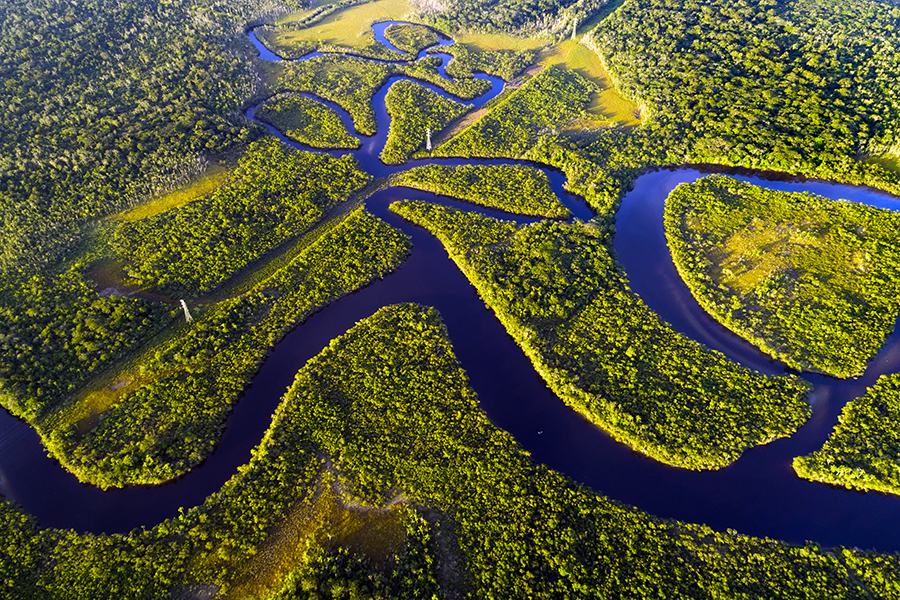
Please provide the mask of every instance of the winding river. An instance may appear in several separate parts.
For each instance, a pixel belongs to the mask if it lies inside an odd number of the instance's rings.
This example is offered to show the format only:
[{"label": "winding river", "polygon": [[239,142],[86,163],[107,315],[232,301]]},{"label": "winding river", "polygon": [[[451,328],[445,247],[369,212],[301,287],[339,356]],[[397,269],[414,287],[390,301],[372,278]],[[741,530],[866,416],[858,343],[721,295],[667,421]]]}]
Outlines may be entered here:
[{"label": "winding river", "polygon": [[[435,238],[389,212],[390,202],[410,198],[440,202],[473,211],[474,207],[421,191],[388,187],[365,201],[369,211],[413,237],[413,254],[396,272],[316,313],[278,344],[232,413],[218,448],[208,460],[180,479],[166,485],[106,491],[82,484],[47,455],[36,433],[24,423],[0,410],[0,490],[47,526],[99,533],[120,532],[143,526],[148,527],[177,514],[179,507],[199,504],[250,458],[250,450],[259,442],[284,391],[307,360],[356,323],[389,303],[416,302],[436,307],[445,320],[456,353],[479,396],[481,406],[494,423],[511,433],[533,458],[614,499],[656,515],[800,543],[810,540],[823,544],[900,551],[900,498],[874,493],[857,493],[799,479],[791,470],[791,458],[817,450],[829,434],[844,403],[858,396],[882,374],[900,370],[900,333],[894,332],[861,379],[846,381],[810,374],[802,375],[814,385],[812,418],[793,437],[748,450],[737,463],[715,472],[694,472],[667,466],[630,451],[568,408],[550,391]],[[635,292],[673,328],[744,365],[772,375],[786,369],[722,327],[701,309],[677,274],[666,246],[662,215],[665,198],[676,185],[704,175],[695,169],[679,169],[644,174],[624,199],[617,218],[614,248]],[[395,76],[373,98],[379,132],[352,153],[368,173],[379,178],[421,164],[492,164],[517,162],[508,160],[428,159],[400,167],[385,166],[377,157],[386,140],[389,120],[383,99]],[[815,182],[770,181],[757,177],[738,177],[752,183],[789,191],[807,191],[900,211],[900,199],[863,189]],[[558,197],[583,221],[593,216],[583,200],[563,191],[563,174],[543,167]],[[503,90],[503,81],[480,74],[492,84],[491,90],[469,104],[479,107]],[[249,32],[263,60],[279,59]],[[376,39],[393,49],[383,36],[388,23],[374,25]],[[534,221],[480,208],[482,213],[523,222]],[[329,102],[352,132],[352,122],[345,112]],[[441,54],[443,76],[449,55]]]}]

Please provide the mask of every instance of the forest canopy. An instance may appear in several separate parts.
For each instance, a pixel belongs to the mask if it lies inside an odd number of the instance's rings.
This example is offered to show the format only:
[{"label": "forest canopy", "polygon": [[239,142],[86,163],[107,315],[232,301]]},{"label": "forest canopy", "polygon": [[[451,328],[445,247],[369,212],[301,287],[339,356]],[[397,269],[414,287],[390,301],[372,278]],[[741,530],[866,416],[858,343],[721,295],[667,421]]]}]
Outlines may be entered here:
[{"label": "forest canopy", "polygon": [[900,246],[897,242],[900,213],[847,202],[835,201],[805,193],[780,192],[722,176],[711,176],[677,187],[665,202],[665,231],[675,264],[697,301],[720,322],[793,368],[823,372],[839,377],[859,376],[893,329],[900,307]]}]

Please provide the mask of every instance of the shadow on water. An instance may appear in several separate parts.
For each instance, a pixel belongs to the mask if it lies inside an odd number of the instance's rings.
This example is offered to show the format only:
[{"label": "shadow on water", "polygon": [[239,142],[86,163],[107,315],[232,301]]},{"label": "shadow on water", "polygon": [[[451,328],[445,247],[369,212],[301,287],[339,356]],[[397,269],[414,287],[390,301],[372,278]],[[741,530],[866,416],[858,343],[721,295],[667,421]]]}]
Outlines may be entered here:
[{"label": "shadow on water", "polygon": [[[851,492],[797,479],[790,466],[791,458],[817,449],[826,438],[845,402],[859,395],[882,373],[900,370],[900,335],[894,333],[861,379],[841,382],[824,376],[803,376],[815,385],[813,418],[793,437],[750,450],[732,466],[715,472],[695,472],[669,467],[632,452],[562,404],[535,372],[532,365],[481,300],[435,238],[389,212],[388,204],[401,199],[423,199],[475,211],[471,206],[417,190],[387,188],[365,201],[369,211],[412,236],[414,251],[396,272],[314,314],[276,346],[232,414],[218,448],[205,463],[171,484],[107,491],[83,485],[46,455],[34,430],[0,410],[0,489],[46,525],[95,532],[115,532],[153,525],[178,513],[178,507],[195,505],[217,490],[248,458],[270,422],[271,415],[298,369],[336,337],[383,306],[400,302],[416,302],[438,308],[446,324],[456,353],[480,399],[481,406],[494,423],[511,433],[533,458],[606,495],[656,515],[800,543],[810,539],[826,545],[846,545],[892,551],[900,549],[900,524],[894,517],[900,506],[900,498]],[[669,256],[662,225],[664,199],[677,184],[703,176],[695,169],[645,173],[626,197],[618,214],[615,250],[628,275],[632,289],[673,328],[747,366],[769,374],[785,373],[784,366],[771,360],[707,316],[681,282]],[[522,164],[508,160],[423,159],[401,167],[386,166],[378,158],[390,123],[383,99],[394,77],[375,95],[378,135],[363,139],[363,147],[351,152],[367,172],[383,177],[420,164]],[[751,182],[789,191],[803,190],[889,208],[900,207],[899,199],[865,190],[816,182],[792,183],[740,177]],[[564,176],[542,166],[556,193],[578,219],[587,220],[592,215],[582,200],[564,191]],[[472,104],[482,104],[502,90],[502,81],[490,77],[493,90]],[[279,60],[261,45],[250,32],[264,59]],[[505,219],[512,216],[478,208],[480,212]],[[376,37],[382,40],[387,23],[376,26]],[[346,125],[350,116],[338,109]]]}]

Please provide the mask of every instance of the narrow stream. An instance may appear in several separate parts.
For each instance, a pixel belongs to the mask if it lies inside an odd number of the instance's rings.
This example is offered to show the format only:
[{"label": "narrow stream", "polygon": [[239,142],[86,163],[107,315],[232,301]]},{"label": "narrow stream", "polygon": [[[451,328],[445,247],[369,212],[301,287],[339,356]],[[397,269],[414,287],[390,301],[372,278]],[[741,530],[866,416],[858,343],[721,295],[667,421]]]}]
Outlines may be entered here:
[{"label": "narrow stream", "polygon": [[[564,405],[544,384],[526,357],[487,308],[435,238],[388,212],[389,203],[403,199],[423,199],[524,223],[534,221],[472,206],[425,192],[389,187],[365,201],[369,211],[411,236],[414,248],[410,259],[394,273],[316,313],[278,344],[232,413],[217,450],[206,462],[171,484],[107,491],[84,485],[47,456],[36,433],[25,424],[0,410],[0,491],[37,517],[43,525],[107,534],[155,524],[177,514],[179,507],[196,505],[222,485],[248,458],[269,424],[272,413],[298,370],[333,339],[383,306],[400,302],[416,302],[436,307],[446,322],[456,353],[480,399],[481,406],[494,423],[511,433],[533,458],[602,493],[656,515],[800,543],[810,539],[823,544],[900,551],[900,498],[874,493],[858,493],[801,480],[791,471],[791,458],[818,449],[829,434],[844,403],[862,394],[882,373],[900,371],[900,335],[895,331],[862,378],[844,382],[823,376],[804,375],[815,387],[812,418],[795,436],[747,451],[733,466],[714,472],[697,472],[669,467],[630,451]],[[614,247],[636,293],[673,328],[747,366],[769,374],[784,373],[784,368],[715,322],[697,304],[675,271],[664,238],[662,212],[667,195],[679,182],[692,181],[704,174],[693,169],[645,173],[626,197],[618,214]],[[368,173],[381,177],[422,164],[514,164],[511,160],[428,159],[397,167],[385,166],[378,158],[390,124],[383,99],[394,77],[374,97],[379,134],[363,140],[360,150],[334,152],[354,155]],[[755,184],[793,191],[803,190],[893,209],[900,209],[900,199],[858,188],[813,182],[787,183],[742,176]],[[550,178],[554,192],[582,221],[592,217],[583,200],[564,191],[562,173],[540,166]],[[503,90],[503,81],[485,75],[493,89],[470,104],[480,106]],[[265,48],[249,33],[264,60],[281,60]],[[384,42],[385,23],[374,26],[377,40]],[[351,127],[349,114],[329,103]],[[444,53],[441,73],[451,58]]]}]

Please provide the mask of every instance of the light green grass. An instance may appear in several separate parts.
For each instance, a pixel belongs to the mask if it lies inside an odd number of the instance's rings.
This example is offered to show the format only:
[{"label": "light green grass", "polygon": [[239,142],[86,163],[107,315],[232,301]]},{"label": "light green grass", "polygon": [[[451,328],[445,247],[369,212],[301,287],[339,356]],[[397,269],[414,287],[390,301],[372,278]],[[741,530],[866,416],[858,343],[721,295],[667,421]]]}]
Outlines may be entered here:
[{"label": "light green grass", "polygon": [[638,125],[640,121],[638,117],[638,105],[622,97],[616,90],[597,54],[585,46],[573,40],[566,40],[543,51],[538,57],[538,63],[544,66],[556,65],[576,72],[599,86],[599,91],[594,94],[590,105],[587,110],[588,116],[578,125],[583,126],[607,124],[613,123],[629,127]]},{"label": "light green grass", "polygon": [[[373,23],[381,21],[402,18],[412,11],[412,6],[409,0],[376,0],[376,1],[358,5],[336,12],[307,28],[296,30],[282,29],[266,38],[276,47],[300,45],[314,42],[325,45],[348,46],[368,45],[374,39],[370,28]],[[295,15],[289,15],[276,21],[276,25],[285,25],[302,19],[307,13],[300,13]]]},{"label": "light green grass", "polygon": [[160,196],[124,212],[117,214],[113,218],[119,221],[136,221],[147,218],[211,194],[226,179],[232,165],[210,164],[201,177],[176,190]]}]

